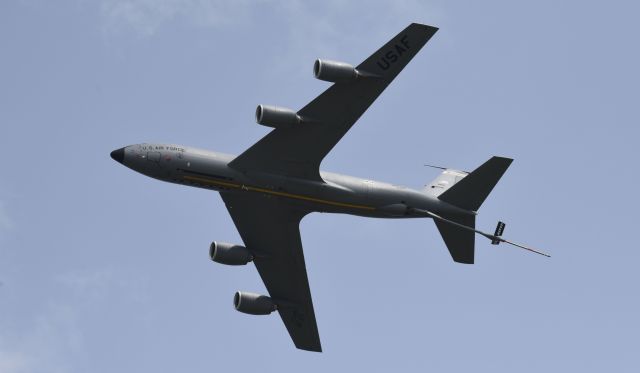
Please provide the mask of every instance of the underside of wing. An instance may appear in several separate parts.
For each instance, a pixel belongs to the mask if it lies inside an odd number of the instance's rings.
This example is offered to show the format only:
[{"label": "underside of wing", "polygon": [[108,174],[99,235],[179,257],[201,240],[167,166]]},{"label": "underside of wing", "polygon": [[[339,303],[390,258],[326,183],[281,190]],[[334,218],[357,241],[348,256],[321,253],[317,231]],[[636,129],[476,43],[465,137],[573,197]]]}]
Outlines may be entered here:
[{"label": "underside of wing", "polygon": [[299,111],[294,119],[299,119],[299,123],[276,128],[230,163],[231,167],[245,171],[256,170],[267,171],[302,178],[320,180],[319,168],[322,160],[399,73],[436,32],[437,28],[415,23],[410,25],[363,62],[356,67],[353,79],[337,79],[344,77],[336,75],[336,83]]},{"label": "underside of wing", "polygon": [[220,192],[221,196],[246,246],[254,256],[254,263],[271,297],[276,304],[281,317],[296,347],[301,349],[320,352],[321,346],[307,276],[299,229],[299,223],[307,212],[294,207],[281,199],[257,194],[253,195],[245,193],[241,195],[234,192]]}]

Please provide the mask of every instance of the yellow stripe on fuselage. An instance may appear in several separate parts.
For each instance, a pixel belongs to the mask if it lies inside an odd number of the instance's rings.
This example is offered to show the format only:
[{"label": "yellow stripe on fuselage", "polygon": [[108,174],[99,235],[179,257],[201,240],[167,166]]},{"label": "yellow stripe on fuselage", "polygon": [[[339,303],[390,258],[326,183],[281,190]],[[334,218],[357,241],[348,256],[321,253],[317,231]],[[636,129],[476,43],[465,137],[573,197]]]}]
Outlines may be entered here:
[{"label": "yellow stripe on fuselage", "polygon": [[186,175],[182,177],[187,180],[197,181],[211,185],[238,189],[262,193],[284,197],[330,205],[334,206],[360,209],[365,210],[375,210],[375,208],[370,206],[359,205],[333,201],[320,199],[302,195],[276,191],[268,189],[260,188],[232,182],[215,180],[206,178]]}]

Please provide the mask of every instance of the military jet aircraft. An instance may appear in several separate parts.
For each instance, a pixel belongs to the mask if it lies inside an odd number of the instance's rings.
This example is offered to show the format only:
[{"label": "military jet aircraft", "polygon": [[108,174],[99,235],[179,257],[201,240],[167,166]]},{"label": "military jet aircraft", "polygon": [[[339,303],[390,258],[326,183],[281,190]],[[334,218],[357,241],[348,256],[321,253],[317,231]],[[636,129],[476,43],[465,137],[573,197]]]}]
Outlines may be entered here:
[{"label": "military jet aircraft", "polygon": [[433,219],[454,261],[464,263],[474,263],[474,234],[479,234],[491,240],[494,245],[503,242],[538,252],[502,238],[504,223],[500,222],[493,235],[475,229],[476,212],[513,160],[494,156],[471,173],[448,168],[423,190],[415,190],[386,183],[319,171],[321,161],[382,92],[436,32],[437,28],[420,24],[411,24],[357,67],[341,62],[316,59],[313,69],[314,77],[334,84],[298,112],[280,107],[259,105],[256,110],[256,122],[274,129],[239,156],[234,156],[176,145],[158,144],[137,144],[114,150],[110,157],[129,168],[156,179],[189,186],[214,190],[219,192],[245,245],[215,242],[210,245],[210,256],[213,261],[229,265],[243,265],[253,261],[270,296],[236,291],[233,301],[236,311],[257,315],[279,313],[296,347],[300,349],[321,352],[321,346],[306,271],[299,228],[301,218],[312,212],[341,213],[380,218],[416,218],[425,217]]}]

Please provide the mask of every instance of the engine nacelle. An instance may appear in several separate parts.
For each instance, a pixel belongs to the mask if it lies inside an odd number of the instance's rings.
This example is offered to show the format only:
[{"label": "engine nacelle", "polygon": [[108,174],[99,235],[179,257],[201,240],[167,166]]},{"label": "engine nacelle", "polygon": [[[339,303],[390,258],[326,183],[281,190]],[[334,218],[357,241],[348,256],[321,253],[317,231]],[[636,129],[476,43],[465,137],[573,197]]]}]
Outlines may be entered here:
[{"label": "engine nacelle", "polygon": [[278,309],[277,306],[270,297],[253,293],[243,292],[239,291],[235,293],[233,302],[236,310],[245,313],[255,315],[267,315]]},{"label": "engine nacelle", "polygon": [[325,81],[337,83],[340,82],[348,82],[356,80],[360,75],[356,68],[349,64],[341,62],[317,59],[314,64],[313,70],[315,78]]},{"label": "engine nacelle", "polygon": [[247,248],[243,246],[227,243],[215,241],[211,243],[209,252],[212,260],[219,263],[229,265],[244,265],[253,260],[253,256]]},{"label": "engine nacelle", "polygon": [[294,111],[286,108],[266,105],[259,105],[256,109],[256,122],[262,125],[275,128],[290,128],[302,122],[302,118]]}]

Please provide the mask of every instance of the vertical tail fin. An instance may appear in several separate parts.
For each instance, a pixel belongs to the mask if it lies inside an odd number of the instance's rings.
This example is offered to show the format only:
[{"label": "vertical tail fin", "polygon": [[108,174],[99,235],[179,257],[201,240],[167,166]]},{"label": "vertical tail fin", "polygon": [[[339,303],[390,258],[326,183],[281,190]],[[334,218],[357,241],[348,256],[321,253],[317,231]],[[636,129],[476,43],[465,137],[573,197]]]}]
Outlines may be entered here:
[{"label": "vertical tail fin", "polygon": [[448,168],[438,167],[445,170],[435,179],[430,183],[426,185],[423,191],[428,194],[437,197],[453,186],[458,182],[464,178],[470,173],[467,172]]},{"label": "vertical tail fin", "polygon": [[498,157],[494,156],[479,167],[453,185],[438,196],[439,199],[446,202],[461,208],[472,211],[477,211],[505,172],[513,160],[508,158]]}]

